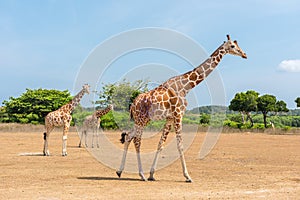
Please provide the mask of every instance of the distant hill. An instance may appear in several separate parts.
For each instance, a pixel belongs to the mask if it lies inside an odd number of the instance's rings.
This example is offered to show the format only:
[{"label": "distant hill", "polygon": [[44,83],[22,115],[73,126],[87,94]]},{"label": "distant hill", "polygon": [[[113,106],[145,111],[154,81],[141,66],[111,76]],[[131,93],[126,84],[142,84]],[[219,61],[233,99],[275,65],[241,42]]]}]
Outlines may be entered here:
[{"label": "distant hill", "polygon": [[287,115],[296,116],[300,116],[300,109],[290,109],[288,113],[287,114]]},{"label": "distant hill", "polygon": [[207,106],[203,106],[195,108],[191,110],[187,111],[187,113],[195,114],[200,113],[212,114],[213,113],[222,113],[226,112],[227,114],[231,113],[235,113],[234,112],[229,110],[227,106],[211,105]]}]

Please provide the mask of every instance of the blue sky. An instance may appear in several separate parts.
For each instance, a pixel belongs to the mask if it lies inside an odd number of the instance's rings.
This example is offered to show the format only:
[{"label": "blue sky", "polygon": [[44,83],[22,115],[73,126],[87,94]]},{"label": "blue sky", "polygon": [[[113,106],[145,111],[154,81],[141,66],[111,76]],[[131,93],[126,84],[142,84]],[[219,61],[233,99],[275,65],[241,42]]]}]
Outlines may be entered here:
[{"label": "blue sky", "polygon": [[[191,38],[203,47],[208,54],[212,53],[226,38],[226,34],[230,34],[232,38],[238,40],[240,47],[249,55],[247,60],[229,55],[222,60],[217,69],[221,77],[226,96],[226,105],[230,102],[235,93],[252,89],[262,94],[273,94],[280,100],[287,102],[289,108],[296,108],[294,100],[300,96],[299,84],[300,72],[300,25],[300,2],[296,0],[267,0],[198,1],[92,1],[20,1],[6,1],[0,0],[0,53],[1,83],[0,103],[12,96],[17,97],[28,88],[69,89],[74,95],[74,82],[83,63],[97,46],[115,35],[134,29],[153,27],[174,30]],[[173,66],[176,73],[183,73],[192,68],[188,63],[168,54],[156,52],[146,51],[141,54],[131,55],[117,61],[115,65],[125,62],[128,72],[138,65],[152,63]],[[204,82],[198,89],[197,94],[199,99],[198,104],[204,105],[212,104]],[[118,80],[114,71],[110,70],[106,72],[104,81],[112,83]],[[167,76],[169,72],[161,71]],[[140,76],[145,78],[144,73]]]}]

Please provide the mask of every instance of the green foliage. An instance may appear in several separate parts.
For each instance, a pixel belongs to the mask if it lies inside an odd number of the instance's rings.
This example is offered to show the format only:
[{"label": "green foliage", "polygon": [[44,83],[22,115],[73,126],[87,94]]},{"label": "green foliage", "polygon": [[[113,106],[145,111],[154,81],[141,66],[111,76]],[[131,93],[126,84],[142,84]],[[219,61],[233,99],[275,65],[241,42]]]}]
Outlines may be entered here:
[{"label": "green foliage", "polygon": [[238,93],[235,95],[234,99],[231,100],[229,107],[230,110],[241,112],[249,112],[256,111],[257,109],[257,100],[259,93],[251,90],[250,91]]},{"label": "green foliage", "polygon": [[113,104],[114,106],[114,110],[119,111],[128,111],[129,107],[135,98],[141,93],[147,91],[148,82],[146,81],[139,80],[132,83],[129,82],[124,79],[124,80],[118,83],[111,84],[107,84],[103,86],[102,90],[99,95],[99,101],[95,102],[101,107],[105,107],[109,104]]},{"label": "green foliage", "polygon": [[202,115],[201,113],[200,120],[200,124],[209,124],[210,120],[210,115],[208,114],[203,113]]},{"label": "green foliage", "polygon": [[29,123],[36,124],[40,123],[44,123],[44,118],[48,113],[57,109],[63,105],[69,102],[72,98],[70,94],[67,90],[63,91],[42,89],[38,89],[34,90],[30,89],[26,89],[26,92],[19,97],[15,98],[11,96],[8,101],[6,100],[2,103],[6,106],[4,106],[5,113],[2,112],[1,117],[1,121],[4,122]]},{"label": "green foliage", "polygon": [[257,103],[258,111],[260,111],[264,114],[266,114],[271,111],[276,111],[276,97],[272,95],[267,94],[259,97],[258,96]]},{"label": "green foliage", "polygon": [[[101,117],[101,121],[100,125],[102,129],[107,130],[113,130],[120,129],[119,124],[122,128],[123,125],[123,122],[121,122],[122,121],[125,119],[124,116],[120,117],[120,113],[116,112],[112,113],[114,112],[111,111],[105,115]],[[117,118],[119,122],[119,120],[120,120],[120,124],[116,122],[115,118]],[[121,120],[119,119],[123,119]]]},{"label": "green foliage", "polygon": [[237,93],[234,98],[234,99],[231,100],[229,107],[230,110],[236,111],[240,112],[242,116],[242,120],[243,124],[245,124],[244,115],[245,114],[247,115],[247,119],[250,119],[251,123],[251,126],[253,126],[253,120],[251,116],[251,112],[255,112],[257,109],[257,101],[259,93],[255,91],[251,90],[250,90],[246,92]]},{"label": "green foliage", "polygon": [[254,129],[264,130],[265,128],[264,124],[253,124],[255,125],[251,128]]},{"label": "green foliage", "polygon": [[225,120],[223,124],[225,126],[227,126],[233,128],[239,128],[239,124],[241,124],[241,123],[229,120]]},{"label": "green foliage", "polygon": [[265,128],[267,128],[267,116],[268,112],[286,112],[290,111],[286,108],[286,103],[283,101],[277,101],[275,96],[267,94],[259,97],[258,96],[257,103],[258,111],[261,111],[263,115]]},{"label": "green foliage", "polygon": [[77,106],[74,110],[72,116],[74,123],[75,121],[76,126],[82,126],[84,121],[86,117],[93,114],[93,111],[90,111],[81,107],[82,106]]},{"label": "green foliage", "polygon": [[277,101],[275,105],[275,111],[278,112],[288,112],[289,110],[287,107],[287,105],[284,101],[280,100],[281,101]]}]

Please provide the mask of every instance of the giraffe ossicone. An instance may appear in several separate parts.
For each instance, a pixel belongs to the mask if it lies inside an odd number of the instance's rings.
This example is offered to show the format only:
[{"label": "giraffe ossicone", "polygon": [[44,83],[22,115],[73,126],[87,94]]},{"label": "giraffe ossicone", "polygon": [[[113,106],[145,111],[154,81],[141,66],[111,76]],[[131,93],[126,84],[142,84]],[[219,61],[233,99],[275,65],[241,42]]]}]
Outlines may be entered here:
[{"label": "giraffe ossicone", "polygon": [[47,114],[45,118],[45,123],[44,142],[44,146],[43,153],[45,156],[49,156],[50,154],[48,146],[48,142],[50,133],[54,128],[55,127],[59,127],[63,126],[62,148],[62,156],[67,156],[67,136],[72,118],[71,113],[72,115],[72,112],[79,103],[83,96],[90,93],[90,85],[86,84],[84,85],[83,85],[82,89],[70,102],[64,105],[58,109]]},{"label": "giraffe ossicone", "polygon": [[232,41],[229,35],[227,35],[227,40],[212,53],[210,57],[197,67],[190,71],[183,74],[171,78],[154,89],[140,95],[135,99],[130,108],[130,113],[131,117],[134,121],[134,126],[132,130],[126,133],[122,133],[120,142],[124,143],[124,149],[120,167],[116,173],[120,178],[124,168],[129,145],[132,140],[133,140],[135,146],[137,158],[139,174],[142,180],[146,180],[142,167],[140,152],[141,139],[144,128],[151,120],[166,120],[153,162],[150,171],[150,175],[148,180],[152,181],[155,180],[154,175],[160,153],[170,131],[173,125],[176,135],[177,147],[182,166],[183,174],[186,179],[186,182],[192,182],[192,180],[187,169],[183,151],[182,136],[181,132],[182,130],[182,119],[187,106],[186,96],[189,92],[192,89],[204,80],[217,66],[226,53],[242,57],[243,58],[247,58],[246,54],[238,45],[237,41]]}]

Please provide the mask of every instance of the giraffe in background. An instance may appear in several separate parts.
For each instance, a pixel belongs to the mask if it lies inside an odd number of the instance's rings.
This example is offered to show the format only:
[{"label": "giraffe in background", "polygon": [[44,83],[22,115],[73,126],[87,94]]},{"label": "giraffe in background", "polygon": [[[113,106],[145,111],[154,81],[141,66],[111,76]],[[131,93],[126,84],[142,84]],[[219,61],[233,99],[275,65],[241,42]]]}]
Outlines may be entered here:
[{"label": "giraffe in background", "polygon": [[120,177],[124,168],[129,144],[133,140],[135,146],[138,164],[139,174],[142,180],[146,180],[143,172],[140,155],[140,147],[143,130],[150,120],[166,120],[153,162],[148,180],[154,181],[154,173],[157,165],[158,157],[163,147],[163,145],[172,126],[173,126],[176,134],[177,147],[182,165],[183,174],[186,179],[186,182],[192,182],[187,169],[183,151],[182,137],[181,133],[182,129],[182,119],[187,106],[186,96],[190,90],[203,81],[217,66],[225,54],[230,54],[240,56],[243,58],[247,58],[246,54],[243,51],[238,45],[237,41],[232,41],[229,35],[226,36],[228,40],[219,47],[201,64],[199,66],[188,72],[171,78],[156,88],[146,93],[140,94],[134,101],[130,108],[131,117],[134,121],[134,129],[127,133],[122,133],[121,143],[125,143],[124,148],[123,156],[119,170],[115,173]]},{"label": "giraffe in background", "polygon": [[45,118],[45,126],[46,132],[44,132],[44,147],[43,152],[45,156],[49,156],[50,154],[48,147],[48,142],[50,133],[54,128],[55,127],[59,127],[63,126],[63,133],[62,142],[63,140],[62,149],[62,156],[67,156],[67,136],[72,118],[71,114],[74,109],[79,103],[82,98],[86,93],[89,94],[89,90],[90,86],[87,84],[85,84],[80,92],[68,103],[59,108],[58,110],[48,113],[46,117]]},{"label": "giraffe in background", "polygon": [[93,114],[86,117],[83,123],[82,132],[79,144],[79,147],[81,147],[82,143],[83,137],[85,137],[84,142],[85,140],[85,147],[88,147],[86,139],[88,130],[92,130],[93,131],[92,144],[92,149],[94,146],[94,137],[96,137],[96,142],[98,149],[99,147],[99,138],[98,131],[100,127],[101,118],[100,120],[100,118],[112,110],[113,110],[113,106],[111,104],[104,109],[102,110],[96,110]]}]

